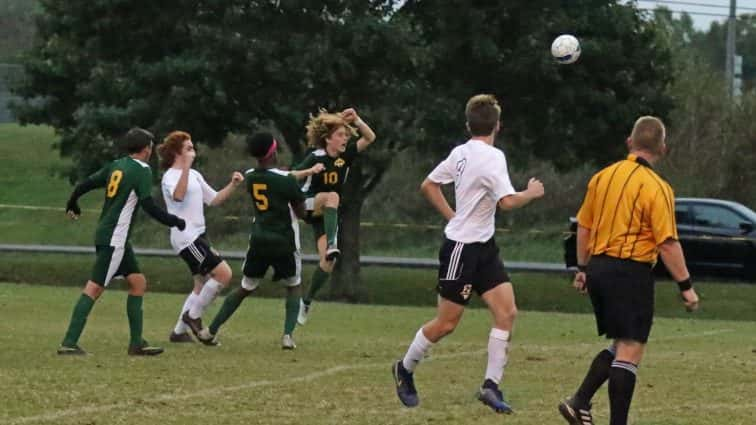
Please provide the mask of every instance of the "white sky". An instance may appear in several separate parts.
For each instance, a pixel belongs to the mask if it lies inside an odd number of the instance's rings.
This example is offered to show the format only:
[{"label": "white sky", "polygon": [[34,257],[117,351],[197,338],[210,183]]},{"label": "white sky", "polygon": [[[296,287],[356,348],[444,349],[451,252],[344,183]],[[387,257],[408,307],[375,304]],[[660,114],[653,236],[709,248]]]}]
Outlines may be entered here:
[{"label": "white sky", "polygon": [[[638,0],[638,8],[654,9],[658,6],[663,6],[673,11],[684,11],[690,13],[695,25],[698,30],[707,30],[713,21],[724,22],[729,12],[730,0],[671,0],[665,1],[643,0]],[[736,0],[737,13],[756,13],[756,0]],[[711,7],[685,4],[673,4],[677,2],[682,3],[696,3],[708,5]],[[691,13],[697,13],[723,15],[726,16],[714,16],[696,15]]]}]

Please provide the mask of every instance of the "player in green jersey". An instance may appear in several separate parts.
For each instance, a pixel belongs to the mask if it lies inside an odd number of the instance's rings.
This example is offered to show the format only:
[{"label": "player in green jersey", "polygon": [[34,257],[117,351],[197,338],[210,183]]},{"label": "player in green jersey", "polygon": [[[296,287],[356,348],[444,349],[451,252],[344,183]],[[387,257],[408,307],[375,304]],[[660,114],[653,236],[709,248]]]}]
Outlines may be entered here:
[{"label": "player in green jersey", "polygon": [[147,284],[145,276],[141,273],[129,240],[134,214],[138,206],[158,221],[165,225],[184,229],[184,220],[168,213],[156,206],[151,195],[152,173],[147,162],[151,155],[155,137],[148,131],[132,127],[122,140],[127,156],[111,162],[76,186],[66,206],[67,215],[76,220],[81,212],[77,202],[80,196],[96,188],[105,188],[105,198],[95,235],[96,259],[91,278],[86,284],[73,312],[69,326],[61,345],[56,352],[61,355],[82,355],[87,353],[78,346],[78,341],[93,305],[114,276],[124,276],[129,286],[127,302],[127,313],[130,331],[129,355],[157,355],[163,352],[163,348],[150,346],[142,337],[143,319],[142,303]]},{"label": "player in green jersey", "polygon": [[274,270],[273,280],[282,282],[287,290],[285,306],[285,320],[282,341],[282,349],[294,349],[296,345],[292,337],[295,326],[301,298],[301,260],[298,222],[296,217],[304,217],[305,213],[304,203],[305,195],[300,189],[296,179],[313,175],[323,168],[319,165],[313,165],[308,169],[295,172],[284,171],[276,168],[277,158],[277,142],[270,133],[257,133],[248,138],[249,153],[257,159],[257,167],[246,171],[244,185],[253,202],[254,213],[250,235],[249,246],[243,266],[243,275],[241,286],[227,296],[220,310],[209,327],[201,332],[201,340],[217,342],[216,336],[222,324],[226,322],[236,310],[244,299],[258,287],[269,267]]},{"label": "player in green jersey", "polygon": [[[323,110],[318,115],[311,118],[307,126],[308,145],[314,149],[294,170],[300,170],[309,168],[318,163],[323,164],[325,170],[316,176],[308,177],[301,190],[306,194],[306,215],[304,220],[313,226],[320,262],[311,279],[309,291],[300,303],[298,322],[302,325],[306,323],[313,299],[321,287],[326,283],[333,268],[336,258],[340,255],[337,238],[338,230],[338,218],[337,214],[342,186],[346,182],[351,164],[376,138],[375,133],[358,115],[355,109],[350,108],[338,113],[329,113]],[[349,138],[355,131],[352,125],[356,127],[361,137],[354,143],[349,143]]]}]

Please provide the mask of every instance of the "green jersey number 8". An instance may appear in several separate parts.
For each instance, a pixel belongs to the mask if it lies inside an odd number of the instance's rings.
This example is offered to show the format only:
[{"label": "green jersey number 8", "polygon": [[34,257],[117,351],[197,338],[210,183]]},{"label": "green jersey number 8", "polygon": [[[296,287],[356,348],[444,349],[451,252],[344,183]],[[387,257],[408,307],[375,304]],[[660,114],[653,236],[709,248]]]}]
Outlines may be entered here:
[{"label": "green jersey number 8", "polygon": [[114,197],[117,193],[118,187],[123,177],[123,172],[120,170],[114,170],[111,175],[107,188],[106,197],[110,198]]}]

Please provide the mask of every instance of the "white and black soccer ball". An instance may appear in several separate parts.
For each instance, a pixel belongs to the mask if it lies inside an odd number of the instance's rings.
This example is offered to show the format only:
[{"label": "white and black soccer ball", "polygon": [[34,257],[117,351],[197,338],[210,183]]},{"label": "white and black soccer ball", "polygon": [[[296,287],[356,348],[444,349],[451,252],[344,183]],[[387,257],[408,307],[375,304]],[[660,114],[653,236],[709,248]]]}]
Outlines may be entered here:
[{"label": "white and black soccer ball", "polygon": [[570,64],[577,61],[581,53],[581,49],[580,44],[577,38],[571,35],[565,34],[557,37],[552,43],[551,50],[552,55],[559,64]]}]

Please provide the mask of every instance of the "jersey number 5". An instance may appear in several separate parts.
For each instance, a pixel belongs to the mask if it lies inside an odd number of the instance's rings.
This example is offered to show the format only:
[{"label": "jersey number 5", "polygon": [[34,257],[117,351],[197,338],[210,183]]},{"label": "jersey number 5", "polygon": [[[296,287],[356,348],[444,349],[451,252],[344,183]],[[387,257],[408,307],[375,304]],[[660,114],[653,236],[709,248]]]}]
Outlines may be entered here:
[{"label": "jersey number 5", "polygon": [[261,184],[255,183],[257,184],[253,184],[252,193],[256,206],[259,211],[265,211],[269,209],[269,204],[268,197],[264,193],[267,189],[267,184]]},{"label": "jersey number 5", "polygon": [[323,175],[324,183],[328,185],[334,185],[338,183],[338,174],[335,170],[331,172],[327,172],[323,173]]},{"label": "jersey number 5", "polygon": [[107,190],[106,195],[109,199],[116,195],[118,188],[123,176],[123,172],[120,170],[114,170],[110,176],[109,182],[107,186]]}]

